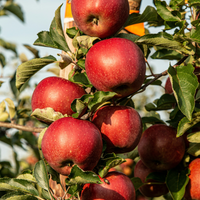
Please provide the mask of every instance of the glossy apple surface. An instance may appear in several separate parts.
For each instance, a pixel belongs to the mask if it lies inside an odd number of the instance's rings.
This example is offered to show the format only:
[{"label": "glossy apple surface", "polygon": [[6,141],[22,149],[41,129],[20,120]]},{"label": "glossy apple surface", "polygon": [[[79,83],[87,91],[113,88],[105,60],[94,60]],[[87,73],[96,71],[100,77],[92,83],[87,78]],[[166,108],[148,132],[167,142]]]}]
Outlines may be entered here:
[{"label": "glossy apple surface", "polygon": [[110,1],[104,0],[80,0],[82,1],[76,0],[72,0],[71,5],[72,14],[75,22],[78,28],[87,35],[101,38],[105,38],[111,36],[120,30],[128,18],[129,14],[129,5],[128,0],[108,0]]},{"label": "glossy apple surface", "polygon": [[122,38],[111,38],[98,42],[91,47],[86,56],[85,65],[86,72],[89,79],[93,85],[97,90],[103,91],[107,91],[116,92],[118,97],[124,97],[129,95],[139,90],[145,79],[146,67],[144,56],[142,52],[138,46],[130,40]]},{"label": "glossy apple surface", "polygon": [[118,172],[109,172],[104,178],[100,178],[103,183],[101,184],[88,184],[84,185],[81,195],[81,200],[135,200],[135,190],[132,182],[127,176],[122,173]]},{"label": "glossy apple surface", "polygon": [[72,103],[74,99],[79,98],[86,93],[84,89],[78,85],[70,81],[60,77],[52,76],[54,77],[48,77],[39,82],[34,91],[31,99],[32,111],[33,111],[38,108],[43,109],[49,107],[53,108],[56,112],[59,112],[63,114],[71,115],[74,113],[71,108],[71,103]]},{"label": "glossy apple surface", "polygon": [[189,182],[187,186],[186,187],[185,198],[186,200],[190,200],[194,199],[196,200],[200,200],[200,158],[197,158],[193,160],[189,165],[190,172],[189,177]]},{"label": "glossy apple surface", "polygon": [[[135,166],[134,171],[134,177],[136,177],[140,178],[143,183],[148,183],[148,184],[141,186],[139,189],[142,194],[147,197],[158,197],[168,193],[168,189],[165,183],[159,183],[159,182],[152,179],[150,179],[146,180],[147,176],[151,173],[155,172],[155,170],[152,170],[145,166],[141,160],[139,160]],[[159,173],[165,173],[163,172],[157,172],[159,177]],[[155,183],[157,184],[152,184]]]},{"label": "glossy apple surface", "polygon": [[131,151],[137,146],[141,137],[142,131],[142,123],[141,118],[137,111],[134,109],[130,107],[126,106],[104,106],[99,109],[96,112],[93,117],[92,121],[99,129],[102,134],[102,136],[106,143],[107,147],[106,151],[109,152],[119,153],[123,153]]},{"label": "glossy apple surface", "polygon": [[153,170],[168,170],[175,167],[176,166],[180,163],[185,153],[185,142],[183,137],[176,137],[177,133],[175,129],[166,125],[161,124],[157,124],[148,128],[143,132],[142,136],[138,145],[138,149],[139,155],[143,163],[148,167]]},{"label": "glossy apple surface", "polygon": [[63,175],[68,175],[73,164],[78,165],[81,169],[86,170],[92,170],[97,164],[100,158],[102,151],[102,139],[101,134],[98,128],[92,123],[88,121],[84,120],[77,119],[70,117],[66,117],[57,120],[50,125],[47,129],[42,139],[42,152],[45,159],[54,170]]}]

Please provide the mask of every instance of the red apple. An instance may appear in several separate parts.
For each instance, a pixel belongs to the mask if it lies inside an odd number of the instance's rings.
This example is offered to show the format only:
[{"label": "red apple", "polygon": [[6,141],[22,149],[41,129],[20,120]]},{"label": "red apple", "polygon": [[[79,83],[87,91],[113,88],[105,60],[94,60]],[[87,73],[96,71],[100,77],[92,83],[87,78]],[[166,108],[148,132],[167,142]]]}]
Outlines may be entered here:
[{"label": "red apple", "polygon": [[106,105],[108,106],[104,106],[97,110],[93,117],[92,121],[100,130],[102,134],[102,136],[105,141],[107,145],[107,147],[106,152],[123,153],[131,151],[137,146],[141,137],[142,131],[142,123],[141,118],[137,111],[134,109],[130,107],[126,106],[110,106]]},{"label": "red apple", "polygon": [[104,178],[100,178],[103,183],[101,184],[88,184],[84,185],[81,195],[81,200],[129,200],[135,200],[135,190],[131,180],[125,175],[123,173],[117,172],[109,172]]},{"label": "red apple", "polygon": [[85,0],[72,0],[71,5],[72,14],[75,22],[78,28],[87,35],[101,38],[105,38],[111,36],[120,30],[128,18],[129,14],[129,5],[128,0],[90,0],[91,1]]},{"label": "red apple", "polygon": [[[150,179],[146,180],[147,176],[151,173],[155,172],[155,170],[152,170],[145,166],[141,160],[139,160],[135,166],[134,171],[134,177],[136,177],[140,178],[143,183],[147,183],[147,184],[140,187],[139,189],[142,194],[147,197],[158,197],[168,193],[168,189],[165,183],[160,183],[157,181]],[[159,176],[159,173],[164,173],[159,171],[158,174]]]},{"label": "red apple", "polygon": [[63,78],[54,76],[56,77],[48,77],[42,80],[36,87],[33,93],[31,103],[32,107],[32,111],[33,111],[38,108],[43,109],[49,107],[53,108],[56,112],[59,112],[63,114],[71,115],[74,113],[71,108],[71,103],[72,103],[74,99],[79,98],[83,95],[86,94],[85,90],[80,86],[79,85],[72,82]]},{"label": "red apple", "polygon": [[175,167],[176,166],[180,163],[185,153],[185,142],[183,137],[176,137],[177,133],[175,129],[166,125],[161,124],[157,124],[150,127],[143,132],[142,136],[138,145],[138,149],[139,155],[143,163],[148,167],[153,170],[168,170]]},{"label": "red apple", "polygon": [[86,72],[89,79],[95,88],[101,91],[109,91],[118,93],[117,97],[124,97],[129,95],[139,90],[145,79],[146,67],[144,56],[142,52],[138,46],[130,40],[122,38],[111,38],[98,42],[91,47],[86,56],[85,65]]},{"label": "red apple", "polygon": [[43,155],[45,159],[54,170],[63,175],[68,175],[73,164],[78,165],[81,169],[86,170],[92,170],[97,164],[100,158],[102,151],[103,146],[101,134],[98,128],[92,123],[88,121],[84,120],[77,119],[70,117],[64,117],[53,122],[47,129],[42,139],[42,144],[41,146]]},{"label": "red apple", "polygon": [[189,165],[190,173],[189,178],[189,182],[187,186],[186,187],[185,198],[186,200],[190,200],[194,199],[196,200],[200,200],[200,158],[197,158],[193,160]]}]

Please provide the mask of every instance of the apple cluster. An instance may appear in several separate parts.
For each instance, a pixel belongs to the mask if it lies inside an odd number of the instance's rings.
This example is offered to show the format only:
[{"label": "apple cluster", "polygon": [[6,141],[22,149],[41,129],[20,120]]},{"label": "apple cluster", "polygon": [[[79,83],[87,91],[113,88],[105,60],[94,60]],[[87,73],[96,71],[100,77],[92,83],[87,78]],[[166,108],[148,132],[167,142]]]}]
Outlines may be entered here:
[{"label": "apple cluster", "polygon": [[[88,94],[83,86],[60,77],[48,77],[42,80],[36,87],[32,96],[32,110],[40,109],[44,113],[46,109],[51,108],[56,112],[61,113],[62,117],[49,124],[43,136],[41,147],[44,158],[49,165],[56,171],[65,176],[69,175],[73,166],[76,165],[83,170],[88,171],[94,171],[103,155],[111,153],[118,154],[123,154],[133,151],[137,146],[140,159],[134,167],[134,176],[140,178],[144,184],[139,189],[141,194],[147,197],[157,197],[168,193],[168,189],[165,183],[152,179],[147,179],[147,176],[152,173],[162,174],[175,167],[181,162],[184,156],[186,146],[184,137],[176,137],[176,129],[163,124],[155,124],[143,131],[142,121],[138,112],[132,107],[125,105],[120,105],[117,100],[125,98],[137,92],[145,81],[146,65],[142,50],[132,41],[114,36],[121,29],[128,18],[129,14],[129,5],[128,0],[81,0],[72,0],[72,12],[74,20],[78,28],[86,35],[101,38],[89,50],[85,58],[85,72],[95,91],[111,92],[115,92],[116,94],[108,105],[102,105],[88,116],[91,116],[86,119],[82,118],[88,110],[84,109],[82,113],[76,118],[72,117],[74,112],[71,107],[72,102],[76,99],[80,98],[84,95]],[[91,200],[95,199],[136,200],[136,191],[130,178],[126,175],[120,172],[114,171],[110,171],[103,177],[99,177],[102,183],[100,184],[89,183],[84,185],[81,194],[81,200]],[[191,182],[191,188],[196,183]],[[190,176],[195,176],[195,171]],[[194,168],[191,162],[191,170]],[[168,93],[172,93],[171,89]]]}]

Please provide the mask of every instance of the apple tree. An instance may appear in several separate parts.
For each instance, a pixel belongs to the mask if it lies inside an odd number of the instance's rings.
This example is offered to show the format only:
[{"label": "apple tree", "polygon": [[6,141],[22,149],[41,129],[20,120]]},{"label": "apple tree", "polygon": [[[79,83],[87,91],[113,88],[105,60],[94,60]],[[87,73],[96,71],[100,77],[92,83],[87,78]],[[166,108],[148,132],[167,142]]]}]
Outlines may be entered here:
[{"label": "apple tree", "polygon": [[[17,128],[23,138],[29,138],[29,143],[38,144],[34,148],[39,160],[32,169],[25,170],[12,177],[7,176],[0,178],[1,199],[96,199],[138,199],[142,195],[145,199],[157,197],[161,199],[200,199],[200,184],[197,176],[190,174],[192,164],[200,155],[199,151],[200,143],[199,135],[200,127],[200,92],[199,88],[200,74],[200,17],[200,2],[196,0],[171,0],[169,4],[161,0],[154,0],[154,7],[148,5],[141,14],[135,13],[128,15],[123,27],[117,29],[115,33],[105,37],[86,34],[84,28],[77,26],[64,30],[61,23],[60,10],[62,5],[57,8],[49,30],[39,32],[33,45],[57,49],[61,59],[57,60],[54,55],[43,57],[36,57],[23,63],[18,66],[14,80],[17,92],[21,93],[27,86],[31,78],[43,68],[51,63],[58,63],[61,70],[72,64],[73,68],[67,77],[68,81],[57,76],[45,95],[45,88],[49,86],[50,80],[43,84],[35,99],[32,103],[32,111],[22,108],[16,107],[12,101],[7,99],[1,103],[2,110],[0,117],[7,111],[5,103],[7,103],[9,116],[4,123],[0,123],[2,131],[8,127]],[[70,114],[62,111],[68,102],[63,92],[64,88],[60,82],[55,90],[57,79],[69,82],[83,88],[85,92],[70,101]],[[142,95],[151,87],[159,88],[170,88],[171,92],[164,90],[157,99],[151,99],[150,103],[139,106],[145,108],[145,113],[136,107],[137,101],[142,101]],[[145,35],[139,36],[124,30],[126,26],[145,22],[146,26],[159,27],[161,31],[154,33],[150,33],[147,27]],[[169,67],[158,74],[154,73],[148,61],[150,58],[162,60],[169,63]],[[117,171],[128,159],[132,160],[132,171],[127,179]],[[131,129],[131,137],[125,143],[130,142],[133,135],[137,134],[137,144],[124,147],[122,143],[129,137],[127,128]],[[65,37],[65,33],[71,39],[75,52],[71,51]],[[116,190],[111,196],[107,195],[103,187],[107,187],[113,191],[112,182]],[[134,62],[136,58],[136,66],[141,66],[130,71],[128,61]],[[133,84],[129,82],[129,77],[138,73]],[[101,25],[99,21],[93,15],[92,22],[96,25]],[[170,77],[165,85],[161,82],[163,76]],[[29,137],[31,132],[40,132],[39,136]],[[165,111],[168,120],[162,118],[160,111]],[[32,130],[26,128],[27,121],[32,123]],[[121,183],[125,189],[122,191],[116,189]],[[73,88],[67,96],[71,97],[75,92]],[[113,136],[109,136],[112,125],[114,127]],[[134,52],[129,51],[129,44],[134,48]],[[108,73],[113,66],[121,65]],[[34,91],[39,90],[40,82]],[[127,136],[122,137],[123,129]],[[116,147],[111,149],[110,142]],[[170,63],[176,59],[175,65]],[[193,178],[197,180],[193,186]],[[62,104],[61,110],[56,109]],[[75,16],[75,22],[80,19]],[[119,41],[123,43],[116,47]],[[23,125],[19,124],[23,118]],[[128,42],[123,47],[124,41]],[[143,79],[142,73],[146,73]],[[64,106],[63,101],[67,102]]]}]

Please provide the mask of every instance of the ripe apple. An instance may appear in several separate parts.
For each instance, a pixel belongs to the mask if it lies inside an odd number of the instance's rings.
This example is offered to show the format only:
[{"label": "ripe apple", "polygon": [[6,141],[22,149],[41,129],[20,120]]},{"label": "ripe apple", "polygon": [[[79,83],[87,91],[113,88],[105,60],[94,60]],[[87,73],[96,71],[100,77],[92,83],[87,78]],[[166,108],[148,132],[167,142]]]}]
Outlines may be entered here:
[{"label": "ripe apple", "polygon": [[92,119],[92,121],[99,129],[102,134],[102,136],[105,141],[107,145],[106,152],[123,153],[128,152],[134,149],[138,144],[141,137],[142,131],[142,123],[141,118],[137,111],[134,109],[130,107],[126,106],[111,106],[107,105],[102,107],[96,111]]},{"label": "ripe apple", "polygon": [[47,129],[43,137],[41,146],[43,155],[46,160],[53,169],[59,173],[63,175],[69,175],[71,168],[74,164],[78,165],[81,169],[86,170],[92,170],[97,164],[101,156],[103,146],[101,134],[98,128],[92,123],[88,121],[84,120],[77,119],[70,117],[65,117],[57,120],[52,123]]},{"label": "ripe apple", "polygon": [[81,200],[129,200],[135,200],[135,190],[132,182],[127,176],[122,173],[112,171],[114,172],[108,172],[108,173],[104,178],[100,178],[103,183],[101,184],[85,184],[81,193]]},{"label": "ripe apple", "polygon": [[129,5],[128,0],[90,0],[91,1],[85,0],[72,0],[71,5],[72,14],[75,22],[77,26],[81,31],[87,35],[101,38],[105,38],[111,36],[120,30],[128,18],[129,14]]},{"label": "ripe apple", "polygon": [[85,90],[80,86],[70,81],[60,77],[52,76],[54,77],[48,77],[42,80],[36,87],[33,93],[31,103],[32,107],[32,111],[33,111],[38,108],[43,109],[49,107],[53,108],[56,112],[59,112],[63,114],[71,115],[74,113],[71,108],[71,103],[72,103],[74,99],[79,98],[83,95],[86,94]]},{"label": "ripe apple", "polygon": [[189,165],[190,173],[189,178],[189,182],[187,186],[186,187],[185,198],[186,200],[190,200],[194,199],[196,200],[200,200],[200,180],[199,182],[200,178],[200,158],[197,158],[193,160]]},{"label": "ripe apple", "polygon": [[[158,184],[160,182],[150,179],[146,180],[147,176],[151,173],[155,172],[155,170],[152,170],[145,166],[141,160],[139,160],[135,166],[134,171],[134,177],[136,177],[140,178],[143,183],[147,183],[147,184],[140,187],[139,189],[142,194],[147,197],[158,197],[168,193],[168,189],[165,183],[162,183]],[[156,173],[164,173],[159,171],[159,172]],[[153,184],[154,183],[155,183],[157,184]]]},{"label": "ripe apple", "polygon": [[130,40],[122,38],[109,38],[111,39],[106,39],[98,42],[91,47],[86,56],[85,65],[86,73],[89,79],[93,85],[97,90],[104,91],[109,91],[117,93],[116,97],[124,97],[129,95],[139,90],[145,79],[146,67],[144,56],[142,52],[138,46]]},{"label": "ripe apple", "polygon": [[173,128],[163,124],[157,124],[148,128],[143,132],[142,136],[138,145],[138,149],[139,155],[143,163],[149,168],[153,170],[168,170],[175,167],[176,166],[180,163],[185,153],[185,142],[183,137],[176,137],[176,130]]}]

